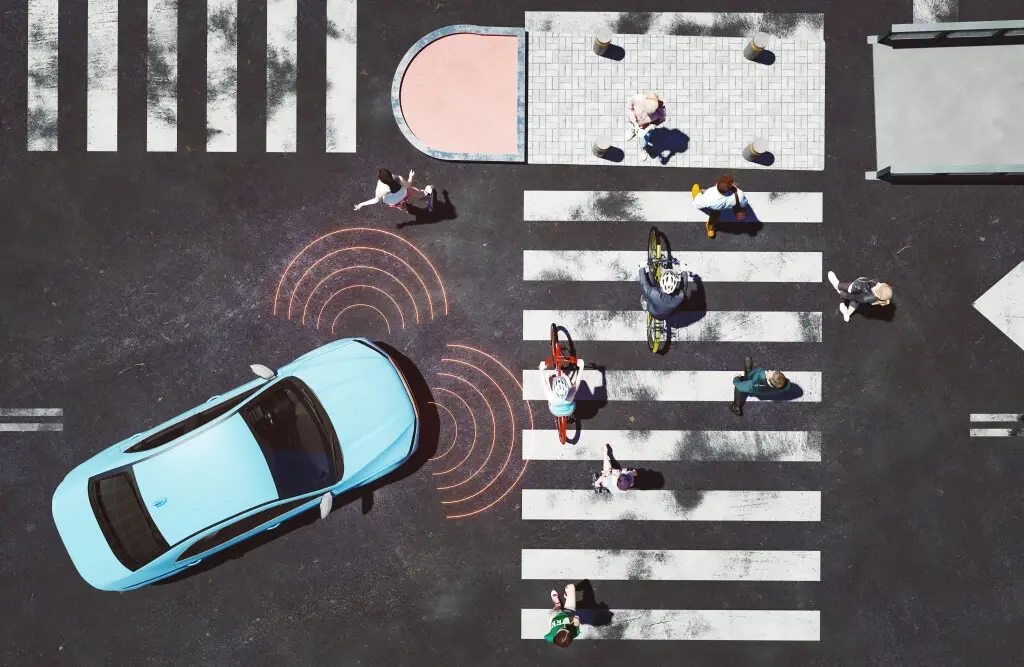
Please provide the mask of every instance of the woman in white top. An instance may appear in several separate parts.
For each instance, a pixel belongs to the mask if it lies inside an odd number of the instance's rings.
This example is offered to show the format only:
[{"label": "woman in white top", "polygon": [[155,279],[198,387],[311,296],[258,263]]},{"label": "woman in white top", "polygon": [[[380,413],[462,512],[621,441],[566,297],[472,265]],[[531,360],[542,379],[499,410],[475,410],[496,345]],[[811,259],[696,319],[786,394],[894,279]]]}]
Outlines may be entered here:
[{"label": "woman in white top", "polygon": [[406,202],[409,197],[414,194],[418,195],[425,200],[428,211],[432,211],[434,202],[434,189],[432,185],[427,185],[423,191],[411,186],[416,172],[410,171],[407,181],[399,176],[395,177],[388,169],[382,168],[378,170],[378,182],[374,198],[360,203],[354,206],[355,211],[365,206],[382,202],[388,207],[408,212]]}]

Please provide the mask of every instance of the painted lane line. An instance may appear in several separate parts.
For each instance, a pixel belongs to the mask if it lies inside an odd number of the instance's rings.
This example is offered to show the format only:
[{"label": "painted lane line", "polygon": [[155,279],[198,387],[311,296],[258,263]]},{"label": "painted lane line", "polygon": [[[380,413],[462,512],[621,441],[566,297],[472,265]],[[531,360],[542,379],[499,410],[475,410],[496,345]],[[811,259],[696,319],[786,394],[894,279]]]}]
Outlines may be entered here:
[{"label": "painted lane line", "polygon": [[[523,194],[524,221],[640,222],[649,223],[703,223],[708,217],[693,207],[691,192],[651,191],[549,191],[526,190]],[[746,192],[749,203],[748,221],[767,223],[821,223],[823,219],[823,195],[819,192]]]},{"label": "painted lane line", "polygon": [[[692,342],[822,342],[822,312],[747,311],[708,311],[682,328],[672,327],[671,340]],[[645,311],[565,310],[523,310],[523,340],[548,340],[551,322],[557,323],[572,332],[575,341],[639,342],[647,339],[647,319]]]},{"label": "painted lane line", "polygon": [[177,127],[178,115],[177,102],[178,50],[178,27],[177,4],[176,0],[148,0],[147,79],[147,152],[177,152]]},{"label": "painted lane line", "polygon": [[821,495],[819,491],[762,491],[716,490],[679,491],[663,490],[633,490],[626,494],[597,494],[591,489],[566,490],[522,489],[522,520],[589,521],[696,521],[735,522],[752,521],[779,522],[819,522],[821,513]]},{"label": "painted lane line", "polygon": [[118,0],[88,0],[87,11],[87,61],[87,151],[117,151],[118,85]]},{"label": "painted lane line", "polygon": [[[732,379],[740,374],[735,371],[660,371],[612,370],[603,372],[586,368],[582,374],[581,387],[576,397],[577,401],[593,400],[597,398],[615,401],[733,401]],[[784,402],[821,402],[821,372],[793,371],[784,368],[785,375],[802,390],[802,395]],[[542,370],[532,369],[523,371],[523,400],[545,401]],[[750,396],[747,401],[759,401],[758,397]]]},{"label": "painted lane line", "polygon": [[521,559],[521,578],[525,580],[541,579],[577,581],[587,579],[606,581],[636,580],[667,581],[820,581],[820,551],[671,550],[523,549]]},{"label": "painted lane line", "polygon": [[1024,425],[1020,428],[1012,429],[1007,428],[997,429],[993,428],[989,429],[970,429],[970,437],[1013,437],[1024,436]]},{"label": "painted lane line", "polygon": [[972,413],[970,416],[970,422],[994,422],[999,423],[1024,422],[1024,414],[998,413]]},{"label": "painted lane line", "polygon": [[63,416],[63,410],[59,408],[0,408],[0,417],[56,417]]},{"label": "painted lane line", "polygon": [[266,91],[266,152],[295,152],[297,132],[297,0],[267,0]]},{"label": "painted lane line", "polygon": [[580,440],[571,447],[561,446],[556,431],[550,428],[541,430],[523,430],[523,460],[574,461],[603,461],[606,444],[611,444],[616,458],[630,463],[649,461],[765,461],[788,462],[821,462],[822,434],[816,431],[645,431],[584,429],[580,435]]},{"label": "painted lane line", "polygon": [[58,111],[59,107],[58,80],[58,0],[28,0],[27,17],[28,34],[27,49],[27,151],[56,151],[58,147]]},{"label": "painted lane line", "polygon": [[207,0],[207,67],[206,90],[206,148],[208,152],[237,152],[237,42],[238,0]]},{"label": "painted lane line", "polygon": [[[612,622],[607,625],[592,625],[584,623],[576,640],[686,640],[735,641],[820,641],[820,619],[818,611],[793,610],[664,610],[610,609]],[[521,639],[543,639],[550,627],[551,609],[521,609]]]},{"label": "painted lane line", "polygon": [[326,153],[355,153],[357,144],[356,129],[357,107],[357,0],[327,0],[326,95]]},{"label": "painted lane line", "polygon": [[62,431],[64,426],[60,423],[0,423],[0,432],[29,432],[52,431]]},{"label": "painted lane line", "polygon": [[[703,282],[804,283],[818,283],[823,281],[821,252],[679,252],[672,255],[680,261],[680,267],[698,275]],[[523,279],[527,281],[588,281],[627,282],[638,281],[638,266],[648,259],[645,251],[614,251],[570,250],[566,251],[524,250],[523,255]]]}]

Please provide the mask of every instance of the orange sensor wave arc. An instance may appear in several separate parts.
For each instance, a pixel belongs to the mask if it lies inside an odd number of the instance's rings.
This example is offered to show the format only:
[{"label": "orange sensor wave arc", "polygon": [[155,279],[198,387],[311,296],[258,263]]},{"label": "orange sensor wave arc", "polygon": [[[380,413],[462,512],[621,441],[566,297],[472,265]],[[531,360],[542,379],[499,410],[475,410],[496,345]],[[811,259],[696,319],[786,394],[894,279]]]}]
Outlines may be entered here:
[{"label": "orange sensor wave arc", "polygon": [[[442,361],[460,364],[470,367],[489,380],[501,394],[509,412],[511,423],[511,438],[507,456],[501,468],[487,484],[473,494],[454,500],[442,501],[442,504],[455,504],[471,499],[481,494],[493,485],[505,470],[510,462],[512,454],[515,450],[516,436],[516,425],[514,411],[506,393],[484,370],[466,361],[448,358],[443,358]],[[477,472],[483,469],[489,460],[490,453]]]},{"label": "orange sensor wave arc", "polygon": [[417,325],[420,321],[420,316],[417,304],[406,284],[389,272],[379,268],[367,265],[352,265],[335,270],[322,279],[317,284],[310,293],[305,302],[300,320],[300,324],[304,325],[309,306],[318,289],[329,279],[343,272],[357,269],[361,269],[379,272],[393,279],[405,291],[409,298],[414,309],[415,318]]},{"label": "orange sensor wave arc", "polygon": [[374,286],[362,284],[348,286],[340,289],[333,293],[322,306],[317,316],[315,328],[319,329],[321,319],[324,311],[333,299],[344,292],[354,289],[363,288],[373,290],[382,294],[394,304],[400,316],[401,325],[404,330],[405,326],[404,314],[398,304],[392,296],[385,291]]},{"label": "orange sensor wave arc", "polygon": [[[381,254],[392,258],[404,266],[414,275],[424,291],[428,304],[431,320],[435,320],[433,301],[430,291],[419,272],[401,257],[396,254],[386,250],[372,246],[348,246],[331,251],[318,259],[305,270],[293,287],[288,302],[287,319],[291,320],[295,299],[301,285],[310,273],[323,262],[337,255],[348,252],[372,252]],[[274,313],[276,316],[276,307]]]},{"label": "orange sensor wave arc", "polygon": [[[478,349],[469,346],[458,344],[446,344],[447,347],[471,351],[481,355],[489,359],[503,369],[505,373],[509,376],[521,392],[524,388],[518,378],[500,361],[491,355]],[[523,401],[527,408],[529,416],[531,431],[534,427],[534,420],[532,412],[532,407],[528,401]]]},{"label": "orange sensor wave arc", "polygon": [[345,312],[352,309],[361,307],[371,309],[379,314],[384,321],[386,325],[389,336],[391,332],[390,322],[384,313],[374,306],[364,303],[356,303],[343,308],[335,317],[331,325],[331,336],[335,335],[335,327],[338,320]]},{"label": "orange sensor wave arc", "polygon": [[[489,401],[486,397],[475,385],[464,378],[453,374],[438,372],[437,375],[457,380],[467,385],[477,393],[487,408],[491,418],[492,424],[492,435],[491,452],[496,444],[496,436],[497,430],[495,415]],[[472,453],[472,448],[463,460],[451,468],[445,471],[436,474],[440,475],[452,472],[460,467],[469,458]],[[438,487],[438,490],[446,490],[463,484],[473,477],[476,473],[468,479],[453,485]]]},{"label": "orange sensor wave arc", "polygon": [[454,436],[451,444],[445,452],[437,456],[428,458],[428,461],[433,461],[442,459],[454,449],[458,439],[458,424],[456,419],[451,410],[442,404],[431,401],[429,404],[441,409],[449,415],[452,420],[454,431]]},{"label": "orange sensor wave arc", "polygon": [[[474,414],[469,405],[461,395],[449,389],[440,386],[431,387],[432,390],[444,392],[451,395],[461,402],[469,416],[470,416],[473,427],[473,436],[470,448],[470,452],[475,446],[478,434],[478,425]],[[444,473],[431,473],[435,476]]]}]

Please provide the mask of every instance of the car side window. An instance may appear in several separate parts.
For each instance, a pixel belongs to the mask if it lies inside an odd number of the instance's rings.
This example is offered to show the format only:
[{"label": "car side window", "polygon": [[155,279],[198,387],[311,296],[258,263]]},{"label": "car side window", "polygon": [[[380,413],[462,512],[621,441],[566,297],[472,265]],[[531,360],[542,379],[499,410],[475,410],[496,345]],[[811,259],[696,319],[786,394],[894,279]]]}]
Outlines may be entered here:
[{"label": "car side window", "polygon": [[185,560],[215,548],[296,508],[303,504],[310,502],[313,498],[306,497],[289,501],[266,509],[227,525],[196,542],[179,556],[176,560],[180,561]]},{"label": "car side window", "polygon": [[227,413],[250,397],[265,385],[260,385],[231,399],[224,401],[208,410],[197,413],[161,431],[146,438],[126,449],[124,453],[136,453],[152,450],[164,445],[196,429]]}]

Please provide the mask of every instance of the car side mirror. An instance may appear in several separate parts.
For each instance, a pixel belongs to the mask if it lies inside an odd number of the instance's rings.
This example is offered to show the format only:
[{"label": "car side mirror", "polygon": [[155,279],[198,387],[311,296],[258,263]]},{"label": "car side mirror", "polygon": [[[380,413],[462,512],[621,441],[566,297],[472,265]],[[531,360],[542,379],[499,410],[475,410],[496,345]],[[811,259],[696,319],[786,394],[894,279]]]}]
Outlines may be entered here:
[{"label": "car side mirror", "polygon": [[276,378],[276,372],[264,365],[260,364],[253,364],[249,366],[253,372],[258,376],[264,379],[269,380]]},{"label": "car side mirror", "polygon": [[326,518],[331,511],[333,504],[333,494],[329,492],[320,497],[320,517],[322,520]]}]

